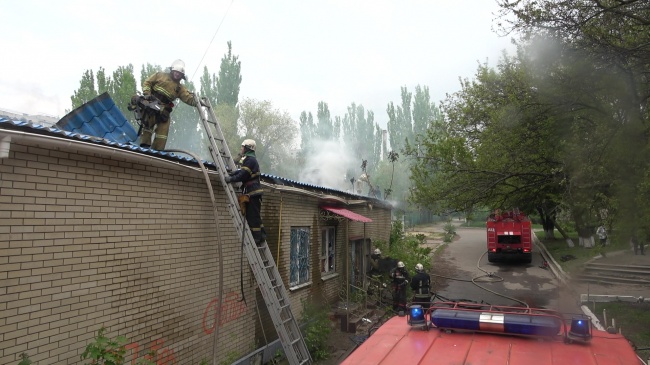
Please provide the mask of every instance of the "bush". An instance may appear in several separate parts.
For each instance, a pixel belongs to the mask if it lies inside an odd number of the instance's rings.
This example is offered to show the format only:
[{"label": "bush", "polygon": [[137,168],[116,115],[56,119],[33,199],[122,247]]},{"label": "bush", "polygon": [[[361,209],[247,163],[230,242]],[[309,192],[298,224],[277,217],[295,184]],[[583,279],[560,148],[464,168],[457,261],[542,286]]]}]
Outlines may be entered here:
[{"label": "bush", "polygon": [[304,335],[304,339],[311,356],[314,361],[325,359],[330,355],[327,348],[327,339],[331,331],[330,321],[329,320],[327,311],[312,304],[302,301],[303,310],[302,315],[302,319]]},{"label": "bush", "polygon": [[93,360],[88,364],[95,365],[120,365],[124,363],[124,358],[126,353],[125,344],[127,339],[123,336],[119,336],[115,339],[111,339],[105,336],[105,328],[101,327],[98,331],[95,341],[87,345],[86,350],[81,354],[81,359],[84,360],[88,359]]}]

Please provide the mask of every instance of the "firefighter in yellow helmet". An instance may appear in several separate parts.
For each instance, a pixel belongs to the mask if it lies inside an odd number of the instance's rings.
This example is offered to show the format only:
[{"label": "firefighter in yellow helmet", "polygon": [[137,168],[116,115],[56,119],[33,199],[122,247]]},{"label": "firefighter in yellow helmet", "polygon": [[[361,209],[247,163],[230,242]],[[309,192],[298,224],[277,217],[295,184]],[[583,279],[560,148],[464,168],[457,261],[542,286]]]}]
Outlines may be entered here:
[{"label": "firefighter in yellow helmet", "polygon": [[[141,137],[141,147],[149,148],[150,147],[156,150],[164,150],[167,140],[171,121],[170,116],[174,106],[174,101],[178,98],[185,103],[191,106],[197,106],[194,96],[181,82],[185,78],[185,65],[183,61],[179,59],[173,62],[168,72],[158,72],[152,75],[143,82],[143,93],[146,97],[150,95],[158,99],[164,105],[159,113],[148,108],[143,116],[142,121],[143,131]],[[156,134],[152,145],[151,141],[152,133]]]},{"label": "firefighter in yellow helmet", "polygon": [[226,183],[242,182],[241,188],[245,204],[245,216],[255,241],[258,245],[262,245],[266,240],[266,234],[261,217],[262,194],[263,192],[260,179],[261,173],[258,162],[255,155],[256,143],[253,139],[247,139],[242,142],[240,155],[242,156],[239,163],[240,168],[229,176],[225,176]]}]

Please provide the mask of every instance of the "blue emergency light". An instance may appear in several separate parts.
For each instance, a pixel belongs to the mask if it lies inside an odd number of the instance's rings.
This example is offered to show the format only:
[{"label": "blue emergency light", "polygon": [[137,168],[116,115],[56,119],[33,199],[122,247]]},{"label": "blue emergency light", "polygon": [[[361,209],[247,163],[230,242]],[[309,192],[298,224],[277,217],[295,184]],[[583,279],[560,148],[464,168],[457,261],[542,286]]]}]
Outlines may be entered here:
[{"label": "blue emergency light", "polygon": [[591,328],[589,320],[584,317],[574,317],[571,321],[570,329],[567,337],[571,340],[575,341],[586,342],[590,341],[591,337]]},{"label": "blue emergency light", "polygon": [[425,312],[421,305],[411,305],[408,312],[407,319],[408,324],[412,326],[423,326],[427,324],[425,316]]}]

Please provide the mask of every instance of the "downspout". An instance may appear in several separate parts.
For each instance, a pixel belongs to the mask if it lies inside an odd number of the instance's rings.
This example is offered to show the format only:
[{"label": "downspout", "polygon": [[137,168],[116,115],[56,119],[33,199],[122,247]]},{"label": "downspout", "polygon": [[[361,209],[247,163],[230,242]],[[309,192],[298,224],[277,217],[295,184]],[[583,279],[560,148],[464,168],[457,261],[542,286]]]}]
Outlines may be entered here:
[{"label": "downspout", "polygon": [[281,201],[279,213],[278,234],[278,238],[277,245],[278,243],[276,260],[278,271],[279,273],[280,253],[281,239],[282,221],[282,217],[283,199],[282,192],[280,192],[280,197]]},{"label": "downspout", "polygon": [[7,136],[0,137],[0,158],[8,158],[9,156],[10,149],[11,143],[11,136]]},{"label": "downspout", "polygon": [[346,276],[345,280],[346,288],[346,331],[347,333],[349,326],[349,317],[350,305],[349,300],[350,278],[350,262],[351,258],[349,250],[350,250],[349,245],[350,244],[349,237],[349,219],[346,219],[346,252],[347,256],[346,261]]}]

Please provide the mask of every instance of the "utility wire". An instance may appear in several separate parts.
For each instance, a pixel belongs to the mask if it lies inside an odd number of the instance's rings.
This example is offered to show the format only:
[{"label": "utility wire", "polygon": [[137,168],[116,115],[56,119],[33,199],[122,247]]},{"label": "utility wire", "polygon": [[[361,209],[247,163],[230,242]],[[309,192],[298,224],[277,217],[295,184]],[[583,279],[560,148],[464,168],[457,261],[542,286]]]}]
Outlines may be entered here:
[{"label": "utility wire", "polygon": [[206,48],[206,49],[191,78],[191,80],[194,80],[194,78],[207,54],[208,51],[224,21],[231,7],[234,2],[234,0],[232,0],[229,5],[216,30],[209,44]]}]

